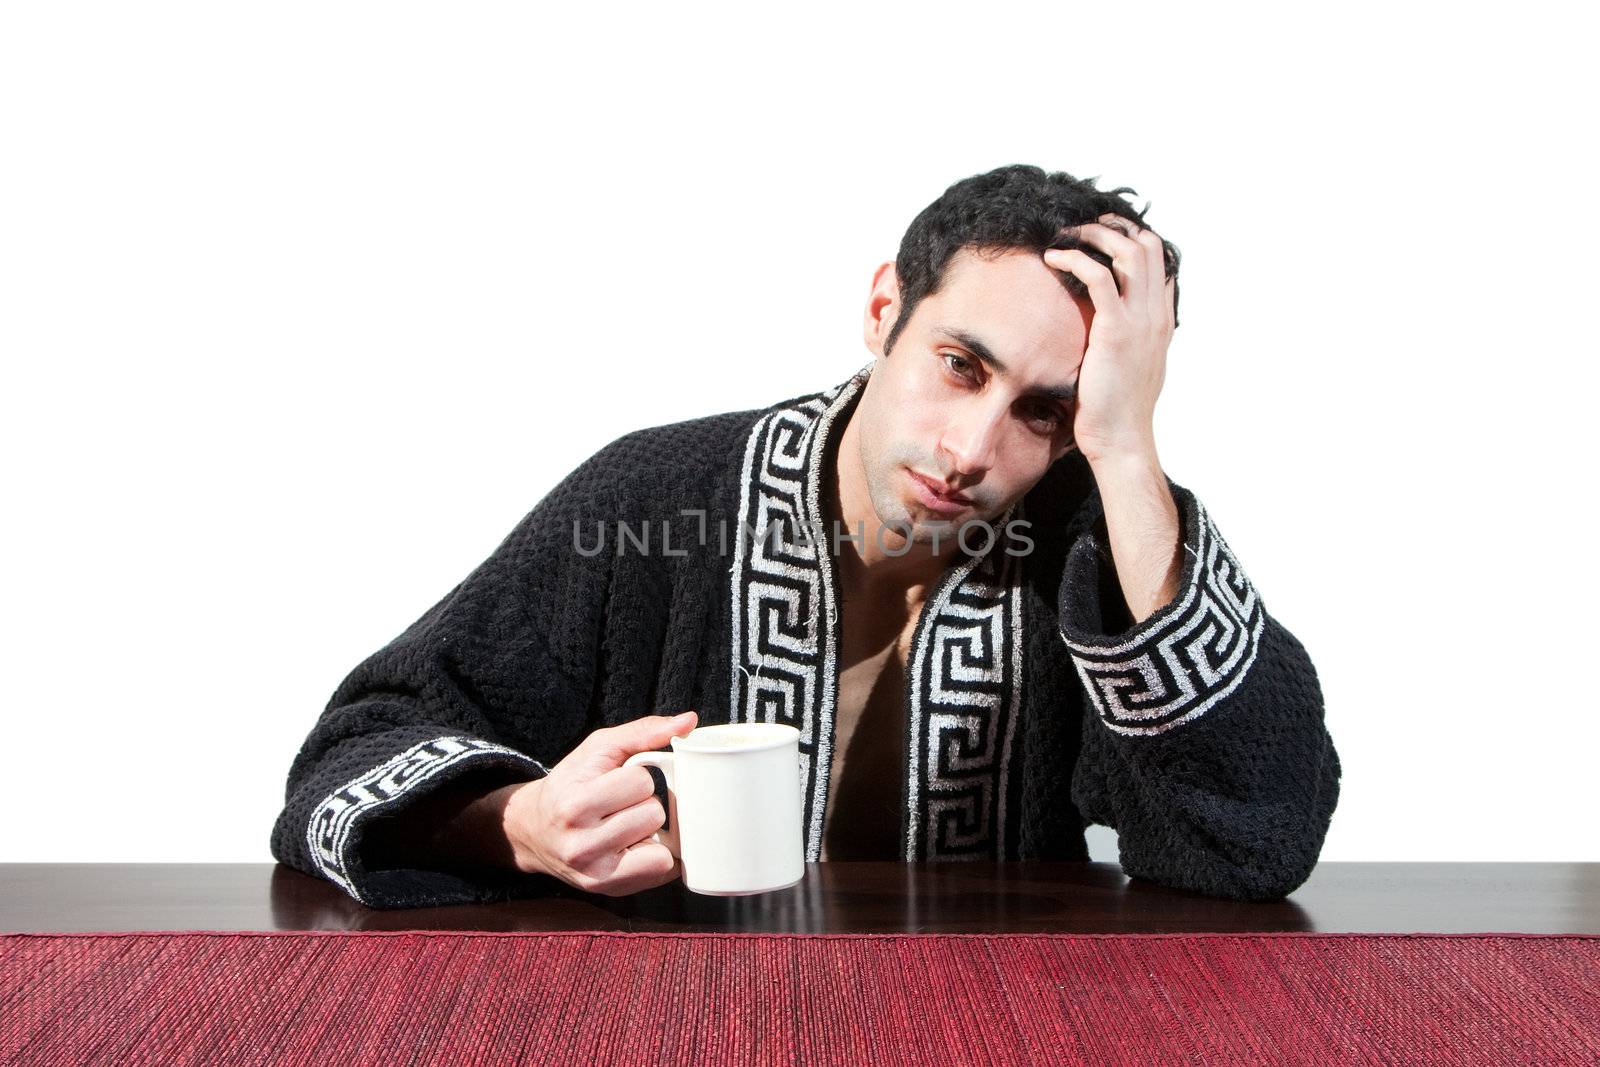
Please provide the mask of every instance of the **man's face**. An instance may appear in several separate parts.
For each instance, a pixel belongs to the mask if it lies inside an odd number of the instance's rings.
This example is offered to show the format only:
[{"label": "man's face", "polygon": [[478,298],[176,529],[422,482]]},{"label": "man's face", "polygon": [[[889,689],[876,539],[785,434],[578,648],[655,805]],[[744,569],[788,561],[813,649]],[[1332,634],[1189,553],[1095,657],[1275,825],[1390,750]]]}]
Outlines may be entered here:
[{"label": "man's face", "polygon": [[861,420],[857,438],[871,502],[882,524],[912,528],[912,541],[928,541],[937,527],[944,536],[967,521],[995,519],[1025,494],[1054,462],[1071,449],[1077,377],[1085,352],[1094,307],[1087,298],[1075,298],[1038,254],[1019,250],[979,255],[963,248],[950,260],[942,286],[917,306],[886,357],[882,345],[901,308],[892,263],[879,267],[867,312],[866,340],[877,359],[852,421]]}]

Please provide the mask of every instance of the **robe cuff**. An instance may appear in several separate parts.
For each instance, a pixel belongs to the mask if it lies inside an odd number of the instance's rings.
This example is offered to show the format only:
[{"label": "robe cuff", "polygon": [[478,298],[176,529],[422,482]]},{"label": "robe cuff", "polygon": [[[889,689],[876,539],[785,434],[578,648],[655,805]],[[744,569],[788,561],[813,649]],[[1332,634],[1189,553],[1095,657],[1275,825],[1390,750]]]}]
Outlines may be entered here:
[{"label": "robe cuff", "polygon": [[452,903],[482,895],[460,880],[442,872],[372,872],[361,861],[359,845],[363,827],[374,815],[390,813],[409,806],[431,790],[466,773],[499,767],[511,768],[540,779],[548,772],[543,764],[511,748],[469,736],[452,735],[419,742],[330,792],[314,809],[306,827],[306,846],[318,871],[360,903],[378,907]]},{"label": "robe cuff", "polygon": [[1090,524],[1069,549],[1059,594],[1059,628],[1088,698],[1106,727],[1120,736],[1158,735],[1205,714],[1239,688],[1256,658],[1266,617],[1260,598],[1203,507],[1192,493],[1168,481],[1180,513],[1183,563],[1175,598],[1138,625],[1133,625],[1116,574],[1103,514]]}]

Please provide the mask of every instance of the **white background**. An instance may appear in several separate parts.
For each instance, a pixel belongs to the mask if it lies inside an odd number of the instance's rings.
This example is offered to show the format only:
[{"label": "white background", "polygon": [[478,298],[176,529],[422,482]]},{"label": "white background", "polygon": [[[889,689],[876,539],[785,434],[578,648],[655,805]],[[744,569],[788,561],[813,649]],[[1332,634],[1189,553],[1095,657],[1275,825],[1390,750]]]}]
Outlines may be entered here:
[{"label": "white background", "polygon": [[462,579],[562,475],[630,428],[765,404],[839,382],[867,360],[860,324],[872,269],[892,255],[912,216],[960,177],[1022,161],[1136,187],[1150,223],[1183,250],[1181,318],[1156,426],[1166,471],[1205,500],[1272,611],[1313,653],[1345,777],[1324,860],[1597,860],[1593,482],[1596,205],[1588,32],[1539,4],[1408,12],[1404,5],[1174,9],[1051,4],[762,9],[604,6],[585,16],[539,4],[9,4],[0,9],[0,309],[5,761],[0,768],[0,861],[263,861],[290,760],[341,678]]}]

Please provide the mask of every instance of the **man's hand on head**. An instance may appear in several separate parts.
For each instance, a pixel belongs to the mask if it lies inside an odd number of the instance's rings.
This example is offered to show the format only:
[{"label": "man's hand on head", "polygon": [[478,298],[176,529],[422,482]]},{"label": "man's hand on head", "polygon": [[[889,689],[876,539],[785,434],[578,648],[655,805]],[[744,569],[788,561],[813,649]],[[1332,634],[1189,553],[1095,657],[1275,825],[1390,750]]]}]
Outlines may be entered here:
[{"label": "man's hand on head", "polygon": [[1167,351],[1175,326],[1175,280],[1166,278],[1163,242],[1158,235],[1117,214],[1110,213],[1070,231],[1078,240],[1109,255],[1113,264],[1108,268],[1081,249],[1048,249],[1042,254],[1047,265],[1074,275],[1087,287],[1094,309],[1084,360],[1080,369],[1073,435],[1077,448],[1091,464],[1154,455],[1153,412],[1164,381]]},{"label": "man's hand on head", "polygon": [[517,868],[526,873],[547,873],[581,890],[619,897],[660,885],[681,876],[679,860],[651,836],[665,824],[665,811],[655,794],[653,778],[643,766],[622,766],[630,755],[657,750],[694,728],[698,717],[693,711],[674,716],[650,716],[593,732],[543,778],[517,786],[505,802],[503,822]]},{"label": "man's hand on head", "polygon": [[1176,597],[1182,571],[1181,517],[1157,456],[1153,430],[1154,408],[1164,381],[1167,351],[1175,326],[1176,281],[1166,277],[1164,243],[1154,232],[1113,213],[1073,229],[1078,240],[1110,256],[1109,269],[1081,249],[1047,250],[1042,254],[1048,265],[1075,275],[1087,287],[1094,309],[1078,383],[1078,403],[1073,430],[1076,445],[1090,465],[1103,507],[1114,565],[1132,618],[1140,624]]}]

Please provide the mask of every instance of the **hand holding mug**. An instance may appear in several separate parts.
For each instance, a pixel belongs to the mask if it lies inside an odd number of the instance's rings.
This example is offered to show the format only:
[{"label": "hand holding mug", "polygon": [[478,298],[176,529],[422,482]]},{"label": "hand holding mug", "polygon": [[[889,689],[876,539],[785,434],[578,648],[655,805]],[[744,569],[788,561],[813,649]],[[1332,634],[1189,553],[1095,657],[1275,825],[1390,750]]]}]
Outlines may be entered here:
[{"label": "hand holding mug", "polygon": [[613,896],[627,895],[667,883],[681,875],[680,861],[667,846],[653,838],[665,823],[665,811],[655,795],[653,779],[643,767],[624,765],[630,756],[655,750],[694,728],[698,717],[693,711],[674,716],[649,716],[593,732],[541,779],[518,786],[508,799],[504,813],[505,829],[519,871],[549,874],[581,890]]}]

